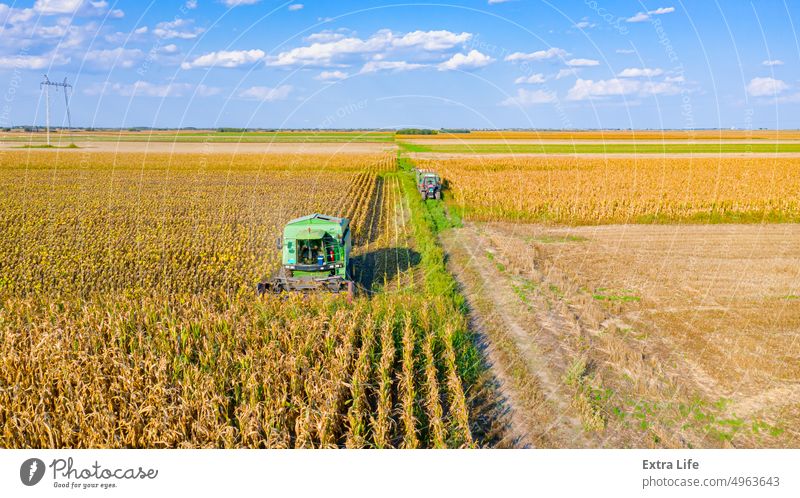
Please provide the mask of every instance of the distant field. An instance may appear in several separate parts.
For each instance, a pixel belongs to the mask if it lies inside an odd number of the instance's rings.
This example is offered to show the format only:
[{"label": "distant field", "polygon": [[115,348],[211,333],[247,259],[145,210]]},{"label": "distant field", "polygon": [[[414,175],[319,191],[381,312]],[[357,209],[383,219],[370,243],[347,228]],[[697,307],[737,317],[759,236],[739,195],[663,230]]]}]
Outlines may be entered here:
[{"label": "distant field", "polygon": [[800,130],[690,130],[686,131],[678,130],[597,130],[543,131],[532,130],[524,131],[499,131],[473,131],[469,133],[439,133],[432,135],[409,135],[408,138],[421,139],[456,139],[460,140],[475,139],[494,139],[499,140],[514,139],[569,140],[652,140],[656,139],[675,140],[705,140],[709,139],[730,140],[777,140],[800,139]]},{"label": "distant field", "polygon": [[[51,141],[55,144],[107,141],[112,142],[177,142],[242,143],[273,143],[277,142],[304,143],[317,143],[382,142],[394,142],[394,133],[386,132],[323,132],[319,133],[269,132],[165,132],[125,132],[58,134],[51,135]],[[39,143],[46,141],[46,135],[42,133],[25,134],[21,133],[0,134],[0,141],[6,142]]]},{"label": "distant field", "polygon": [[578,143],[574,144],[556,143],[506,143],[488,144],[484,143],[434,144],[429,145],[417,143],[400,142],[400,147],[407,152],[424,153],[461,154],[595,154],[666,154],[713,153],[795,153],[800,152],[800,144],[794,143],[653,143],[642,144],[633,142],[629,143]]}]

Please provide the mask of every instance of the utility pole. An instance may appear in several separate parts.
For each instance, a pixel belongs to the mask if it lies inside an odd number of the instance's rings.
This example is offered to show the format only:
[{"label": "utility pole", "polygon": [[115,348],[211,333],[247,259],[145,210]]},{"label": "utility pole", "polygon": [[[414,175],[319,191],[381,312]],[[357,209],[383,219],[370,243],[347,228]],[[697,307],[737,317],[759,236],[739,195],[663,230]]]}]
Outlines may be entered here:
[{"label": "utility pole", "polygon": [[68,125],[71,131],[71,118],[69,108],[68,89],[73,87],[67,83],[67,79],[65,76],[63,83],[53,82],[50,81],[47,75],[44,75],[44,80],[40,84],[40,88],[44,90],[46,103],[46,122],[47,144],[49,146],[51,145],[50,136],[50,113],[49,90],[51,86],[56,87],[56,92],[59,87],[64,87],[64,92]]}]

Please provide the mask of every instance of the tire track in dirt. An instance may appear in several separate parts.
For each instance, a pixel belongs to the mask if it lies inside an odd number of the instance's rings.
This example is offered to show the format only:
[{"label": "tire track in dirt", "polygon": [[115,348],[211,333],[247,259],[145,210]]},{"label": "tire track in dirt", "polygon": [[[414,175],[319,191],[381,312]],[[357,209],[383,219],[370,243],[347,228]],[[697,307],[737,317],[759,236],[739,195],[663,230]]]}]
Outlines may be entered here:
[{"label": "tire track in dirt", "polygon": [[[503,394],[508,397],[511,405],[511,430],[516,433],[523,445],[554,447],[587,447],[596,446],[596,442],[584,431],[580,418],[574,414],[571,397],[555,374],[555,370],[537,344],[546,335],[554,336],[562,333],[556,329],[543,334],[541,330],[529,331],[516,317],[528,312],[520,310],[516,298],[509,289],[499,283],[501,278],[496,269],[481,256],[483,250],[478,237],[470,236],[470,229],[459,229],[443,234],[441,240],[453,268],[452,272],[467,291],[473,322],[481,326],[493,321],[506,330],[515,348],[525,362],[525,372],[510,371],[497,356],[496,348],[503,339],[492,333],[490,325],[479,330],[489,343],[488,353],[489,359],[502,385]],[[514,387],[516,383],[538,391],[542,402],[539,408],[549,413],[529,413],[520,409],[521,404],[530,406],[530,401],[522,401],[532,393],[523,393]],[[485,313],[477,313],[473,304],[478,294],[489,300],[490,317]],[[555,316],[538,325],[557,328]],[[512,376],[518,377],[514,383]],[[519,379],[520,375],[529,379]]]}]

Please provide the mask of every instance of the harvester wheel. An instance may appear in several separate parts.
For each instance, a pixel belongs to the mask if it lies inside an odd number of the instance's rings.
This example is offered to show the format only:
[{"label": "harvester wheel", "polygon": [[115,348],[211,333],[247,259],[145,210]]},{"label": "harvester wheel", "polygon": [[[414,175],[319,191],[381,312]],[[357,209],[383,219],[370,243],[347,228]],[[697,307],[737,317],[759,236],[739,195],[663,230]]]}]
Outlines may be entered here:
[{"label": "harvester wheel", "polygon": [[355,285],[353,281],[348,281],[347,284],[347,298],[349,303],[352,303],[355,293]]}]

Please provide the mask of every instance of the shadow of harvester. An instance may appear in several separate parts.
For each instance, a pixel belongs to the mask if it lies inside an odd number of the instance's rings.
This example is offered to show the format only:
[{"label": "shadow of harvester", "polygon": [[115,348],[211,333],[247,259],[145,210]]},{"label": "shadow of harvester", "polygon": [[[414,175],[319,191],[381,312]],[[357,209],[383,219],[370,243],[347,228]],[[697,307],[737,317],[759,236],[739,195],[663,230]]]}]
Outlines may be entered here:
[{"label": "shadow of harvester", "polygon": [[392,282],[399,274],[409,271],[418,266],[421,260],[420,254],[412,249],[404,247],[399,248],[391,247],[373,250],[353,257],[354,271],[354,279],[360,292],[372,293],[378,290],[386,282]]}]

